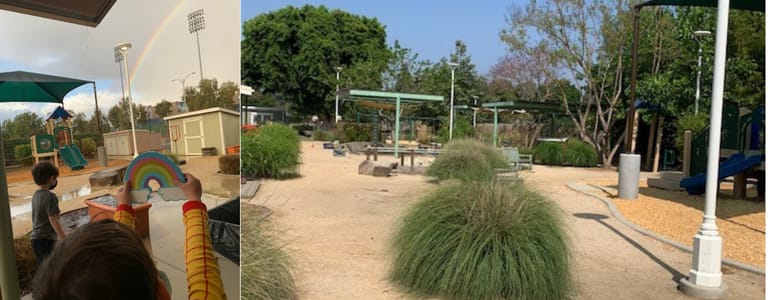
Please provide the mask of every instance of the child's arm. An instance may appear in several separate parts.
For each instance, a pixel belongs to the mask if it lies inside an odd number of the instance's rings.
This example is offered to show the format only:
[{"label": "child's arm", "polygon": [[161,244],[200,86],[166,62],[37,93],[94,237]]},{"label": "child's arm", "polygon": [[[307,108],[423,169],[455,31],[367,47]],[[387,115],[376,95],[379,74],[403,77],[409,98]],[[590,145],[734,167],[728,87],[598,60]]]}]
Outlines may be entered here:
[{"label": "child's arm", "polygon": [[189,292],[189,299],[226,299],[216,257],[213,252],[211,241],[207,210],[205,204],[200,201],[202,190],[199,180],[190,174],[185,174],[187,178],[186,184],[175,180],[175,184],[181,188],[188,200],[183,206],[183,212],[185,228],[185,253],[186,269]]},{"label": "child's arm", "polygon": [[130,192],[130,181],[126,181],[124,185],[119,192],[115,196],[117,200],[118,204],[116,212],[113,216],[113,220],[124,224],[134,228],[134,215],[135,213],[132,206],[132,200]]},{"label": "child's arm", "polygon": [[53,228],[56,233],[59,240],[64,239],[65,235],[65,233],[59,219],[59,215],[54,215],[52,216],[48,216],[49,221]]}]

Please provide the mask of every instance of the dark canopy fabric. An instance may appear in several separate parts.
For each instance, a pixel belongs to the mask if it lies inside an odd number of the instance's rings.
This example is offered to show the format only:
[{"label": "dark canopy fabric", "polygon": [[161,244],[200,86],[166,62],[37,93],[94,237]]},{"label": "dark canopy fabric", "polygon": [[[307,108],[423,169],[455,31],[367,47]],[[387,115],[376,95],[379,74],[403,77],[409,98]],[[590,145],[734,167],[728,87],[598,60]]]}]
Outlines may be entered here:
[{"label": "dark canopy fabric", "polygon": [[[717,0],[651,0],[640,4],[637,6],[657,6],[661,5],[682,6],[692,6],[713,7],[717,7]],[[743,10],[758,11],[765,12],[765,0],[754,0],[750,1],[746,0],[730,0],[730,8]]]},{"label": "dark canopy fabric", "polygon": [[61,77],[43,74],[19,71],[0,73],[0,102],[45,102],[62,103],[65,95],[74,89],[84,84],[93,83],[90,81]]}]

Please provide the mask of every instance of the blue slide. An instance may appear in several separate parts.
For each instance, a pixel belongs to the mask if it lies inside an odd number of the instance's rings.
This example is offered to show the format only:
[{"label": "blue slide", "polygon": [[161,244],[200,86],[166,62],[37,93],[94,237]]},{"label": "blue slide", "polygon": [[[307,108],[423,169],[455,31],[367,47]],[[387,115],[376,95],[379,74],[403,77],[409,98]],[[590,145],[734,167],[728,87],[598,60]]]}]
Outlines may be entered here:
[{"label": "blue slide", "polygon": [[59,154],[65,164],[73,170],[83,169],[88,163],[76,145],[72,144],[67,145],[59,146]]},{"label": "blue slide", "polygon": [[[725,178],[747,170],[756,165],[759,165],[762,161],[762,155],[754,155],[747,157],[745,157],[744,153],[737,153],[732,155],[720,164],[718,174],[718,182]],[[685,188],[690,195],[699,195],[705,193],[706,176],[705,172],[700,174],[683,179],[680,183],[680,187]]]}]

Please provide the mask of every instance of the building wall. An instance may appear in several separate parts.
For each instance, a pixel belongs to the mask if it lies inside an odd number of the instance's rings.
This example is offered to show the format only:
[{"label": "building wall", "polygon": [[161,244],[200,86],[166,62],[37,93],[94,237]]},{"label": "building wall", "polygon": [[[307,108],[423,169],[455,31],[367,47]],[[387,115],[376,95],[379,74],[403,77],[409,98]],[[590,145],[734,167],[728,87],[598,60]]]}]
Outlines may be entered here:
[{"label": "building wall", "polygon": [[239,117],[234,115],[226,114],[222,114],[224,130],[225,147],[235,146],[240,145]]},{"label": "building wall", "polygon": [[[134,154],[133,141],[131,130],[123,130],[120,131],[103,134],[105,147],[108,156],[119,156],[132,155]],[[161,134],[141,129],[137,129],[136,134],[137,150],[141,153],[149,151],[162,151],[162,145]]]},{"label": "building wall", "polygon": [[[239,145],[239,115],[227,110],[211,109],[210,111],[197,113],[198,112],[191,112],[181,116],[175,117],[168,117],[169,135],[173,136],[178,135],[179,137],[176,142],[170,141],[171,147],[176,154],[183,155],[202,155],[202,147],[214,147],[218,155],[225,154],[227,146]],[[174,129],[177,133],[173,133]]]}]

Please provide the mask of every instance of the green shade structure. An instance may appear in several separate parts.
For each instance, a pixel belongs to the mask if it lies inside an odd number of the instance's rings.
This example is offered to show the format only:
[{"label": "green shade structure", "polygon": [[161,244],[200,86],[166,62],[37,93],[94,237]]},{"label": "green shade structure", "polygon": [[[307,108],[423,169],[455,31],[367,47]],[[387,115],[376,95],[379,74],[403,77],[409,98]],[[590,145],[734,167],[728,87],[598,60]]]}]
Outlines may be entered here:
[{"label": "green shade structure", "polygon": [[563,113],[564,111],[561,105],[552,103],[529,102],[519,101],[508,101],[504,102],[494,102],[482,104],[481,108],[489,109],[494,112],[493,139],[493,146],[497,146],[498,128],[498,114],[500,108],[514,110],[519,110],[534,114],[547,113]]},{"label": "green shade structure", "polygon": [[43,102],[62,103],[64,96],[74,89],[82,85],[94,82],[84,80],[61,77],[43,74],[20,71],[0,73],[0,102]]},{"label": "green shade structure", "polygon": [[[40,74],[20,71],[0,73],[0,102],[23,102],[56,103],[63,104],[64,96],[72,90],[84,84],[94,82],[90,81]],[[19,287],[15,253],[13,246],[13,238],[9,199],[4,157],[0,154],[0,200],[0,235],[0,277],[0,287],[3,299],[19,299]],[[0,137],[0,153],[4,153],[2,141]]]},{"label": "green shade structure", "polygon": [[443,96],[416,94],[391,92],[372,91],[364,90],[353,90],[342,91],[343,100],[380,103],[386,105],[390,105],[394,104],[395,114],[395,132],[393,137],[395,150],[393,155],[398,158],[400,122],[400,116],[401,104],[414,104],[430,102],[441,102],[445,100]]}]

